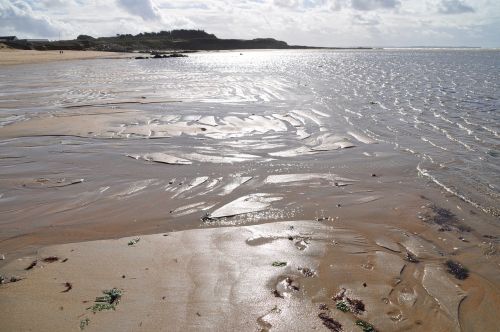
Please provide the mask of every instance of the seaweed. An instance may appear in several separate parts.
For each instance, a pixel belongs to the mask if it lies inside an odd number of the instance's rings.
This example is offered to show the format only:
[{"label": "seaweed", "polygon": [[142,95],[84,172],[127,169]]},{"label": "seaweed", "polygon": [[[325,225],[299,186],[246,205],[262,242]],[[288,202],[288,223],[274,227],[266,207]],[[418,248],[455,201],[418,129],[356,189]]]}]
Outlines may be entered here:
[{"label": "seaweed", "polygon": [[63,293],[66,293],[70,291],[73,287],[71,283],[69,282],[67,282],[63,285],[67,288],[61,292]]},{"label": "seaweed", "polygon": [[57,261],[60,259],[56,256],[51,256],[44,258],[42,261],[46,263],[52,263]]},{"label": "seaweed", "polygon": [[16,276],[12,276],[9,278],[8,278],[4,276],[0,275],[0,284],[13,283],[23,280],[25,278],[23,278]]},{"label": "seaweed", "polygon": [[328,316],[326,313],[321,313],[317,316],[322,320],[324,326],[328,328],[331,331],[338,332],[342,331],[342,325],[337,321]]},{"label": "seaweed", "polygon": [[26,268],[24,269],[26,270],[30,270],[36,266],[38,262],[39,261],[35,260]]},{"label": "seaweed", "polygon": [[346,294],[346,289],[342,288],[332,299],[336,302],[336,308],[343,312],[352,312],[355,314],[359,314],[365,311],[365,304],[361,301],[363,300],[349,298]]},{"label": "seaweed", "polygon": [[434,205],[429,206],[430,211],[419,217],[424,221],[428,223],[433,223],[439,225],[440,227],[438,230],[442,232],[446,231],[450,231],[454,228],[462,232],[469,232],[473,229],[461,223],[455,214],[453,214],[450,210]]},{"label": "seaweed", "polygon": [[350,311],[350,307],[348,305],[345,301],[340,301],[336,303],[336,308],[341,311],[344,312],[348,312]]},{"label": "seaweed", "polygon": [[360,328],[364,331],[362,332],[374,332],[378,331],[374,328],[374,326],[367,322],[362,320],[357,320],[356,323],[357,326],[362,327]]},{"label": "seaweed", "polygon": [[320,303],[318,307],[320,310],[329,310],[329,309],[328,305],[324,303]]},{"label": "seaweed", "polygon": [[84,330],[89,324],[90,323],[90,319],[89,318],[85,318],[80,321],[80,330]]},{"label": "seaweed", "polygon": [[100,302],[96,303],[92,306],[86,309],[90,309],[94,313],[106,310],[115,310],[116,306],[117,305],[107,303],[103,303]]},{"label": "seaweed", "polygon": [[361,313],[365,311],[365,306],[363,302],[361,300],[355,299],[346,298],[346,299],[349,304],[351,311],[357,314]]},{"label": "seaweed", "polygon": [[333,297],[331,298],[335,301],[338,301],[343,299],[345,294],[346,290],[347,289],[343,288]]},{"label": "seaweed", "polygon": [[103,291],[104,296],[97,297],[93,306],[87,308],[87,310],[91,310],[94,313],[105,310],[115,310],[122,296],[122,291],[116,288],[111,288],[113,289]]},{"label": "seaweed", "polygon": [[469,270],[461,264],[457,262],[452,260],[448,260],[445,264],[447,267],[447,272],[455,276],[456,279],[463,280],[469,277]]},{"label": "seaweed", "polygon": [[287,265],[287,262],[279,261],[274,261],[272,264],[273,267],[283,267]]}]

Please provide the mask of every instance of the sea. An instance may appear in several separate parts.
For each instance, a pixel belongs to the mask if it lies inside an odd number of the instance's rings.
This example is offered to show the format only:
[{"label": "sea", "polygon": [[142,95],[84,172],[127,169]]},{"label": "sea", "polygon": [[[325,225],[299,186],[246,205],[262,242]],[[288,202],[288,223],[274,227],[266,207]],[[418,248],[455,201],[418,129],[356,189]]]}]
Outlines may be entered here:
[{"label": "sea", "polygon": [[[500,216],[500,51],[484,49],[376,49],[371,50],[252,50],[190,53],[186,58],[152,59],[106,59],[63,62],[4,67],[0,69],[0,122],[3,127],[28,119],[36,114],[56,112],[63,107],[103,104],[114,108],[112,101],[121,100],[120,105],[132,98],[177,102],[199,111],[210,110],[214,114],[238,116],[241,111],[254,115],[295,112],[294,122],[302,122],[304,138],[313,133],[357,133],[358,140],[390,145],[394,150],[417,157],[413,174],[493,216]],[[142,105],[144,109],[167,108],[150,103]]]}]

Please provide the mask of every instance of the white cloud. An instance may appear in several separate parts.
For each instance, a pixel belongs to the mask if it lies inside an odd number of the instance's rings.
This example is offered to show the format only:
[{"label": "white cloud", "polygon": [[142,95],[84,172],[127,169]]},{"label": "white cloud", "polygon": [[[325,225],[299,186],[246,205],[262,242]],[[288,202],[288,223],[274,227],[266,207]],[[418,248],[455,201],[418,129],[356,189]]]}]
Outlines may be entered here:
[{"label": "white cloud", "polygon": [[48,17],[42,14],[34,12],[28,2],[18,1],[13,2],[2,0],[0,2],[0,20],[4,29],[13,33],[21,32],[40,37],[54,37],[58,35],[61,29],[57,22],[55,22]]},{"label": "white cloud", "polygon": [[81,33],[99,36],[185,28],[203,29],[222,38],[245,38],[272,37],[296,45],[352,46],[382,46],[441,45],[500,46],[500,35],[498,31],[500,20],[495,13],[500,12],[500,1],[488,0],[374,0],[208,0],[201,2],[184,0],[0,0],[0,35],[17,35],[22,38],[28,37],[55,38],[60,31],[64,38],[74,38]]},{"label": "white cloud", "polygon": [[157,6],[153,0],[117,0],[118,5],[124,9],[131,14],[140,17],[144,20],[161,20],[162,16]]}]

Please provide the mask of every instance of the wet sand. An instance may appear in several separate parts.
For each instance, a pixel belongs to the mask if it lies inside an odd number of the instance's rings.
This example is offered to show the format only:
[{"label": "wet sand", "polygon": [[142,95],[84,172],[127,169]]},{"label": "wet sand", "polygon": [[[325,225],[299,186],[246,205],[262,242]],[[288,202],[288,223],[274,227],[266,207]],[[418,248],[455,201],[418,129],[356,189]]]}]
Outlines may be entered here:
[{"label": "wet sand", "polygon": [[61,54],[57,51],[18,50],[7,48],[0,48],[0,66],[30,64],[72,60],[96,59],[99,58],[106,59],[129,58],[133,56],[129,53],[104,52],[96,51],[77,51],[65,50],[63,54]]},{"label": "wet sand", "polygon": [[[242,330],[246,331],[327,330],[320,317],[328,316],[342,325],[344,331],[355,331],[358,320],[367,321],[381,331],[413,330],[418,331],[494,331],[499,302],[497,289],[498,275],[483,274],[494,257],[482,255],[478,240],[467,233],[467,243],[457,240],[454,234],[442,233],[437,239],[427,226],[404,219],[404,212],[393,210],[386,213],[383,220],[374,216],[367,222],[359,219],[291,221],[251,226],[200,229],[92,242],[74,243],[43,248],[36,255],[13,261],[1,269],[4,275],[20,277],[20,281],[2,285],[0,317],[6,330],[75,331],[81,322],[89,323],[85,330],[166,330],[170,331],[201,330]],[[114,310],[93,313],[88,309],[104,289],[119,288],[124,294]],[[467,280],[458,280],[446,272],[444,261],[451,252],[474,271]],[[360,300],[363,306],[343,312],[338,309],[339,303]],[[473,251],[483,259],[471,261],[469,250]],[[49,257],[58,257],[57,261],[49,263],[43,260]],[[36,261],[36,265],[28,271],[24,270]],[[411,251],[413,259],[407,257]]]},{"label": "wet sand", "polygon": [[[415,156],[401,152],[343,125],[324,110],[308,106],[295,107],[277,102],[207,101],[200,98],[134,90],[115,82],[113,88],[124,92],[126,99],[102,95],[53,102],[53,91],[29,97],[35,82],[21,82],[18,94],[0,97],[1,116],[0,241],[0,267],[0,319],[5,330],[65,331],[70,330],[211,330],[275,331],[296,330],[361,330],[360,324],[371,324],[378,331],[496,331],[496,313],[500,310],[497,220],[440,189],[428,180],[417,177]],[[115,288],[122,293],[119,303],[98,302],[102,311],[89,310],[103,291]],[[469,268],[449,273],[449,260]],[[269,86],[261,99],[279,95]]]}]

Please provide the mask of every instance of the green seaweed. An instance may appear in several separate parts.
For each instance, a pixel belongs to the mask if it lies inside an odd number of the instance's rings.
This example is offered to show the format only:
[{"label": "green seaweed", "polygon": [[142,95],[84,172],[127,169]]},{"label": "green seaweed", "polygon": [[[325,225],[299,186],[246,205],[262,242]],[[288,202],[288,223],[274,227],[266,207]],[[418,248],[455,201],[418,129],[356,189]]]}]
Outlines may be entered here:
[{"label": "green seaweed", "polygon": [[116,306],[115,304],[103,303],[95,303],[94,305],[86,309],[93,311],[92,312],[94,313],[106,310],[116,310]]},{"label": "green seaweed", "polygon": [[277,261],[276,261],[272,263],[272,266],[275,267],[283,267],[287,265],[287,262]]},{"label": "green seaweed", "polygon": [[357,320],[356,323],[356,325],[362,328],[363,332],[376,332],[376,330],[374,327],[374,326],[367,322],[362,320]]},{"label": "green seaweed", "polygon": [[90,323],[90,319],[89,318],[85,318],[80,321],[80,330],[84,330],[89,324]]},{"label": "green seaweed", "polygon": [[97,297],[95,300],[95,304],[87,309],[92,311],[94,313],[105,310],[116,310],[116,305],[118,305],[123,293],[122,291],[116,288],[111,288],[113,289],[103,291],[104,296]]},{"label": "green seaweed", "polygon": [[341,311],[344,312],[349,312],[350,310],[349,306],[348,305],[345,301],[340,301],[336,303],[336,308]]}]

